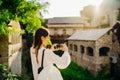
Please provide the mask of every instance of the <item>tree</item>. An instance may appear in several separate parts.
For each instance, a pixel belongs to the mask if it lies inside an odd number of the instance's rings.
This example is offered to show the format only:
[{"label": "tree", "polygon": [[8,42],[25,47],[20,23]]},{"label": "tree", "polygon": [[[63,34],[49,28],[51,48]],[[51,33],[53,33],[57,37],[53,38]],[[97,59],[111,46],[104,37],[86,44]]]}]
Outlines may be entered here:
[{"label": "tree", "polygon": [[120,9],[119,7],[118,19],[119,22],[120,20]]},{"label": "tree", "polygon": [[27,0],[29,1],[25,0],[0,0],[0,35],[5,34],[7,34],[9,31],[8,26],[8,22],[9,24],[10,20],[14,20],[18,21],[24,25],[25,26],[25,30],[29,33],[34,33],[39,27],[43,27],[41,26],[41,22],[40,20],[37,16],[37,14],[38,14],[40,10],[45,9],[45,5],[46,7],[48,3],[46,2],[44,5],[40,3],[35,0]]}]

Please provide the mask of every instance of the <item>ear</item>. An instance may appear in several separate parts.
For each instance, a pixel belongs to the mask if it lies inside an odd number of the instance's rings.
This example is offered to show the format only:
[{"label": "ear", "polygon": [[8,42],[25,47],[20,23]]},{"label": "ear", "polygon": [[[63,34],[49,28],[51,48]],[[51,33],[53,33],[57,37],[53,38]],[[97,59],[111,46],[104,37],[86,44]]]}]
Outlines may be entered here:
[{"label": "ear", "polygon": [[41,35],[41,40],[44,41],[44,37],[42,36]]}]

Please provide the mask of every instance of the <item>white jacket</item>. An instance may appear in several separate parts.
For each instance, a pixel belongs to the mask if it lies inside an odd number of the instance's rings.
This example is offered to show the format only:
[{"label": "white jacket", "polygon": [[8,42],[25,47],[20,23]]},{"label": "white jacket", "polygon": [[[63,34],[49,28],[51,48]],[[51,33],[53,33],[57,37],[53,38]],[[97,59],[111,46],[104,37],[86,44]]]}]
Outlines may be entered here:
[{"label": "white jacket", "polygon": [[49,49],[45,49],[44,56],[44,60],[43,65],[44,69],[40,72],[40,74],[37,73],[38,67],[42,66],[41,65],[41,63],[42,53],[44,48],[39,49],[38,54],[38,58],[39,64],[37,64],[36,59],[36,57],[34,53],[34,50],[31,46],[30,52],[31,54],[32,66],[34,78],[36,80],[63,80],[63,79],[60,72],[53,64],[57,64],[56,65],[59,69],[63,69],[67,67],[70,63],[71,59],[70,60],[70,56],[68,52],[69,51],[65,51],[61,57],[60,57],[54,53]]}]

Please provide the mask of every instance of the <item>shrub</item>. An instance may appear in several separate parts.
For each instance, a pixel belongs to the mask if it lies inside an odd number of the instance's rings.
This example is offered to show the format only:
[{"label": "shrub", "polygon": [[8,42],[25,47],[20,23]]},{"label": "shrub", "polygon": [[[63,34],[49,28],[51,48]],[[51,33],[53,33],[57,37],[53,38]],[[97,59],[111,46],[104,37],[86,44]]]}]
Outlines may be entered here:
[{"label": "shrub", "polygon": [[5,65],[1,64],[0,65],[0,80],[22,80],[22,78],[20,76],[12,74],[12,73],[8,71]]},{"label": "shrub", "polygon": [[84,69],[76,64],[77,63],[72,62],[71,63],[66,69],[60,70],[64,79],[65,80],[94,80],[94,78],[90,72],[88,70]]}]

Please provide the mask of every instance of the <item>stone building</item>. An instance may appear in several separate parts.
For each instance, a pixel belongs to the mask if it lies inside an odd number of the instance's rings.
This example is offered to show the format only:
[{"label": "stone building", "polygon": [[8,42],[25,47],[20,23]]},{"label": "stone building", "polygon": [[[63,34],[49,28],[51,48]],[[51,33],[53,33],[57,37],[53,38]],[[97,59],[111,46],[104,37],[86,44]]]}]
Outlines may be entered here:
[{"label": "stone building", "polygon": [[86,26],[85,21],[86,23],[86,18],[82,17],[54,17],[56,18],[52,18],[48,19],[48,23],[47,26],[50,31],[50,34],[53,35],[60,34],[58,35],[66,34],[70,35],[77,31],[85,28],[89,26]]},{"label": "stone building", "polygon": [[1,40],[0,38],[0,64],[3,64],[7,66],[13,74],[21,75],[21,61],[22,47],[22,36],[20,32],[21,29],[20,26],[19,22],[18,22],[11,20],[9,24],[8,25],[10,30],[12,30],[12,31],[9,35],[3,36],[5,35],[1,36],[0,35]]},{"label": "stone building", "polygon": [[111,27],[109,28],[98,29],[90,30],[80,30],[68,38],[67,37],[68,43],[69,51],[71,55],[72,60],[78,64],[79,65],[83,67],[88,69],[89,70],[95,75],[96,75],[99,70],[107,64],[109,64],[110,60],[108,59],[112,56],[114,56],[118,57],[118,53],[120,52],[120,45],[118,41],[116,34],[115,36],[116,31],[117,30],[115,30]]},{"label": "stone building", "polygon": [[48,23],[47,26],[50,32],[51,37],[52,41],[54,39],[53,43],[54,41],[58,42],[60,40],[66,39],[67,38],[71,35],[77,31],[87,29],[93,29],[97,27],[91,27],[87,21],[86,23],[87,19],[86,17],[54,17],[56,18],[52,18],[48,19]]}]

